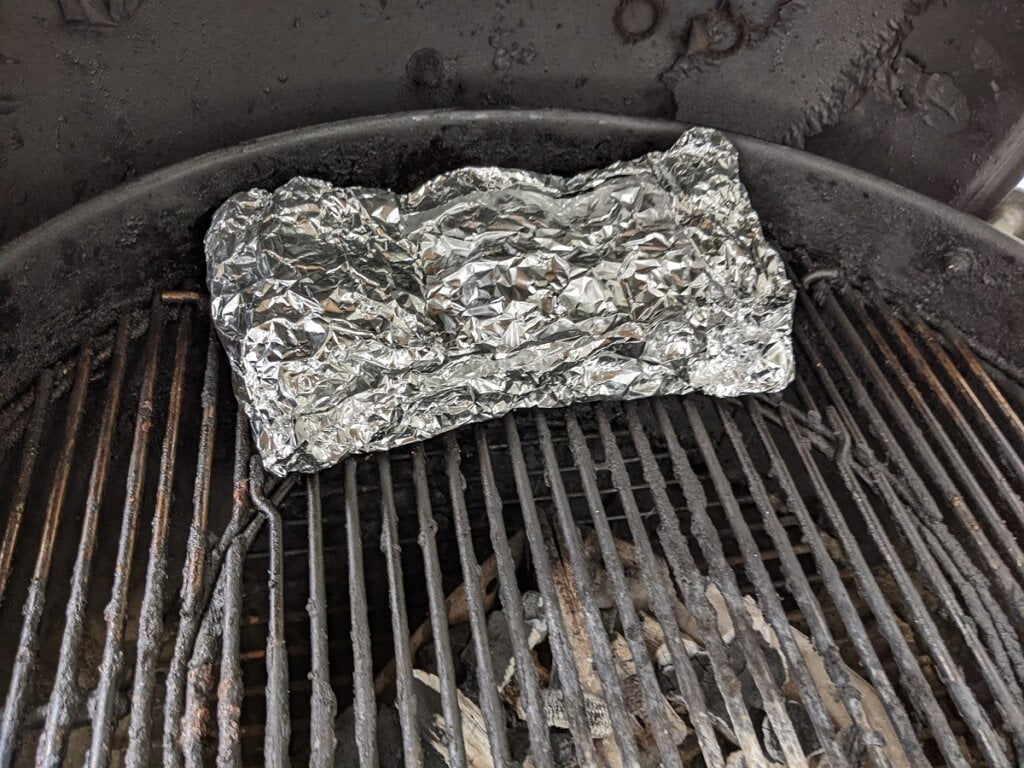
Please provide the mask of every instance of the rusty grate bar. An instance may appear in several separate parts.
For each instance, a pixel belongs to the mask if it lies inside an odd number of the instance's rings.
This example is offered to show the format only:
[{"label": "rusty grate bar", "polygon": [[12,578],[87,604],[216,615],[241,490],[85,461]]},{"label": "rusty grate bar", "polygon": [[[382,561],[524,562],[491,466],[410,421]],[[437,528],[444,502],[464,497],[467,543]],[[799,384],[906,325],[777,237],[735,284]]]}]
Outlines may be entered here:
[{"label": "rusty grate bar", "polygon": [[[265,765],[535,765],[734,765],[1012,766],[1024,757],[1024,427],[1008,382],[954,331],[845,288],[827,285],[821,272],[801,294],[796,332],[801,374],[785,396],[722,401],[691,397],[518,414],[385,455],[354,458],[316,477],[269,481],[250,454],[248,423],[229,403],[220,355],[200,293],[177,290],[154,302],[144,343],[128,316],[94,349],[85,348],[68,372],[45,371],[29,400],[19,400],[21,433],[0,545],[0,629],[22,646],[0,678],[7,690],[0,730],[0,767],[33,753],[38,765]],[[118,440],[120,413],[134,413],[133,439]],[[102,651],[93,670],[85,654],[90,643]],[[148,455],[153,431],[162,434],[160,452]]]},{"label": "rusty grate bar", "polygon": [[223,555],[223,575],[218,584],[221,596],[223,625],[219,683],[217,689],[217,719],[218,731],[217,760],[219,765],[236,766],[241,764],[241,754],[238,736],[238,724],[242,702],[241,678],[242,674],[239,652],[242,609],[241,581],[244,553],[240,545],[233,543],[243,527],[243,518],[248,508],[249,488],[248,468],[250,456],[249,425],[244,414],[239,407],[236,419],[231,517],[222,540],[225,544]]},{"label": "rusty grate bar", "polygon": [[71,594],[67,602],[65,628],[61,643],[55,680],[47,709],[45,726],[38,745],[36,763],[41,766],[59,765],[62,758],[75,703],[76,683],[89,582],[95,549],[100,508],[108,477],[108,471],[125,372],[129,331],[128,323],[123,319],[118,328],[103,414],[90,476],[80,540],[73,571]]},{"label": "rusty grate bar", "polygon": [[42,432],[50,402],[54,376],[53,371],[48,369],[40,375],[34,394],[34,401],[22,452],[21,461],[2,540],[0,544],[0,605],[3,604],[7,585],[11,570],[15,550],[19,536],[30,484],[37,459]]},{"label": "rusty grate bar", "polygon": [[153,719],[151,712],[160,639],[163,631],[164,591],[167,574],[167,538],[170,521],[170,503],[178,454],[177,450],[181,419],[184,382],[192,320],[192,309],[186,307],[177,329],[167,417],[158,476],[144,594],[139,619],[139,638],[131,702],[131,714],[126,765],[130,768],[138,768],[149,763],[150,739]]},{"label": "rusty grate bar", "polygon": [[[799,519],[804,538],[808,541],[829,596],[839,610],[845,630],[852,639],[862,666],[867,672],[893,722],[899,744],[913,764],[925,763],[925,759],[904,706],[897,695],[838,571],[773,437],[766,426],[760,405],[748,404],[748,413],[786,496]],[[819,600],[809,588],[807,576],[796,559],[788,538],[777,523],[777,516],[737,429],[724,410],[719,411],[749,483],[756,489],[759,511],[770,523],[769,528],[773,541],[787,553],[784,562],[787,581],[808,621],[816,647],[821,650],[827,673],[837,681],[837,688],[853,723],[866,732],[864,707],[850,672],[846,670]],[[838,534],[850,551],[856,574],[864,581],[864,593],[872,608],[885,614],[882,627],[904,673],[914,684],[915,700],[923,699],[931,727],[942,737],[945,748],[955,744],[955,740],[900,632],[891,631],[897,624],[895,615],[868,574],[869,570],[845,524],[831,495],[806,451],[804,437],[792,428],[788,414],[783,417],[789,438],[793,441]],[[954,749],[948,753],[952,766],[963,762]],[[889,743],[888,749],[897,749],[896,743]]]},{"label": "rusty grate bar", "polygon": [[40,625],[45,605],[54,547],[66,497],[67,486],[83,415],[93,350],[87,345],[79,356],[57,464],[51,482],[51,488],[46,508],[39,547],[23,612],[24,617],[6,698],[3,716],[0,720],[0,767],[5,768],[12,764],[15,750],[18,744],[29,688],[37,661]]},{"label": "rusty grate bar", "polygon": [[164,319],[161,302],[154,301],[144,356],[144,369],[126,481],[126,495],[119,537],[113,584],[109,602],[104,612],[106,627],[99,682],[95,691],[91,743],[88,753],[88,768],[100,768],[108,764],[120,673],[124,663],[123,649],[128,598],[136,536],[144,486],[150,433],[154,419],[154,391],[160,352],[160,342]]},{"label": "rusty grate bar", "polygon": [[189,657],[199,631],[202,618],[204,578],[208,555],[206,546],[209,506],[209,497],[218,403],[220,350],[216,336],[211,327],[209,334],[201,402],[202,409],[198,447],[198,459],[193,495],[193,515],[190,527],[182,576],[179,621],[174,643],[174,650],[166,678],[163,712],[163,763],[166,768],[179,768],[182,764],[180,722],[185,703],[185,680]]}]

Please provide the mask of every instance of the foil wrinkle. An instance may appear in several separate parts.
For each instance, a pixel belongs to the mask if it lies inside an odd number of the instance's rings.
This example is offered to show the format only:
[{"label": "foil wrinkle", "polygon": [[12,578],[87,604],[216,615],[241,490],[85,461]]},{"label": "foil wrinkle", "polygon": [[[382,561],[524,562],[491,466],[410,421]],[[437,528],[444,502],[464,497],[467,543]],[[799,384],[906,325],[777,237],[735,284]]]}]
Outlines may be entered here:
[{"label": "foil wrinkle", "polygon": [[212,317],[230,359],[237,387],[267,469],[277,474],[326,468],[352,453],[387,449],[525,407],[557,407],[584,400],[637,398],[700,391],[720,397],[781,390],[792,380],[791,322],[795,293],[778,252],[767,242],[739,176],[737,151],[722,135],[708,128],[688,129],[670,149],[568,177],[497,168],[462,168],[436,177],[406,194],[297,177],[273,191],[255,189],[232,196],[217,210],[205,239]]}]

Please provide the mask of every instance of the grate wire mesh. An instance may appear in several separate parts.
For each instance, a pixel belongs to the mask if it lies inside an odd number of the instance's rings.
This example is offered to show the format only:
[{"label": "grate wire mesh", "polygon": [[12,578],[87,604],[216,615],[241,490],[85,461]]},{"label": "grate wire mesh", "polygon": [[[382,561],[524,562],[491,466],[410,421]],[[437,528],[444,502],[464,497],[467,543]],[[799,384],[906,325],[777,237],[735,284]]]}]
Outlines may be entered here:
[{"label": "grate wire mesh", "polygon": [[227,375],[200,293],[169,291],[153,302],[147,323],[127,314],[107,339],[84,346],[74,363],[44,372],[13,422],[12,449],[0,461],[9,481],[0,556],[0,689],[7,690],[0,727],[0,766],[35,765],[419,765],[920,766],[1008,766],[1024,761],[1024,502],[1024,433],[1013,376],[984,362],[956,331],[815,274],[800,291],[796,331],[799,380],[783,395],[715,401],[699,395],[516,414],[390,453],[354,458],[318,476],[270,481],[253,455],[245,416],[231,407]]}]

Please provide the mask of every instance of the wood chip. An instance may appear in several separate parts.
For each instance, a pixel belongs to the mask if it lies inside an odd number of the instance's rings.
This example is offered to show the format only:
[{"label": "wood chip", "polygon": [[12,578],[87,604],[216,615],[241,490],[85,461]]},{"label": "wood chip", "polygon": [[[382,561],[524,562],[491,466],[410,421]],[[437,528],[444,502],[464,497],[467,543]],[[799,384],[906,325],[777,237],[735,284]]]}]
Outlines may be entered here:
[{"label": "wood chip", "polygon": [[[646,708],[643,702],[635,664],[627,642],[620,634],[614,633],[611,642],[611,647],[618,668],[620,680],[623,680],[627,704],[634,715],[642,720],[646,718]],[[691,733],[689,728],[667,699],[661,694],[663,715],[670,729],[674,744],[681,745]],[[654,749],[654,739],[647,728],[648,733],[637,736]]]},{"label": "wood chip", "polygon": [[[496,603],[498,590],[492,583],[497,580],[497,561],[493,554],[480,565],[480,584],[485,613],[491,610]],[[465,585],[460,583],[445,599],[446,614],[450,626],[468,623],[469,616]],[[377,696],[385,698],[394,693],[395,673],[395,662],[392,658],[374,679],[374,688]],[[410,650],[413,658],[422,645],[432,638],[432,626],[429,617],[410,634]],[[520,531],[510,538],[509,544],[514,564],[518,566],[524,551],[524,533]]]},{"label": "wood chip", "polygon": [[[422,670],[416,669],[413,674],[417,704],[417,717],[420,734],[427,752],[431,751],[443,762],[439,765],[449,765],[446,728],[441,706],[440,682],[438,677]],[[491,755],[483,715],[479,707],[465,695],[457,690],[457,699],[462,722],[462,732],[468,768],[493,768],[494,764]],[[431,761],[425,756],[425,763],[429,766]]]},{"label": "wood chip", "polygon": [[[589,721],[598,759],[605,768],[621,768],[623,762],[609,725],[605,735],[600,716],[607,717],[607,710],[603,700],[601,683],[593,666],[593,651],[587,635],[581,604],[576,585],[568,567],[552,543],[550,554],[552,558],[552,577],[570,648],[584,693],[586,713]],[[562,703],[561,692],[548,689],[545,695],[545,713],[550,722],[560,714],[564,720],[564,707],[559,707]],[[601,714],[595,705],[599,702],[604,709]]]},{"label": "wood chip", "polygon": [[[811,639],[791,626],[792,634],[828,714],[839,730],[851,725],[849,714],[834,688],[823,659],[815,649]],[[872,685],[847,665],[847,671],[852,683],[860,694],[865,715],[869,724],[880,733],[885,742],[884,750],[893,768],[905,768],[908,764],[885,708]],[[616,539],[616,549],[624,565],[634,573],[627,572],[632,592],[640,599],[636,606],[647,611],[647,596],[639,577],[633,544]],[[744,602],[753,627],[770,646],[779,652],[779,657],[784,660],[778,639],[754,599],[747,595]],[[713,584],[707,590],[708,598],[715,610],[720,632],[724,639],[733,635],[732,621],[720,592]],[[678,598],[675,602],[675,612],[680,629],[694,641],[702,647],[703,639],[695,621],[686,606]],[[658,636],[656,620],[650,619],[644,625],[645,639],[656,651],[663,641]],[[668,575],[667,565],[659,557],[658,566],[664,577]],[[797,698],[798,694],[790,683],[786,691],[789,698]]]}]

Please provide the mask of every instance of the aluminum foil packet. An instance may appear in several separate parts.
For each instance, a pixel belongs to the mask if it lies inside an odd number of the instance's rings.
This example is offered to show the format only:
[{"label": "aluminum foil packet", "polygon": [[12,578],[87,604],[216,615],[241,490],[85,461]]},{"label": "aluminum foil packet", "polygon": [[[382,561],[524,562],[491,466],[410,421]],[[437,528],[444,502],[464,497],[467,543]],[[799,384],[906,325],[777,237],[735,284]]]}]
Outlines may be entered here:
[{"label": "aluminum foil packet", "polygon": [[237,387],[267,469],[276,474],[327,468],[351,453],[388,449],[525,407],[555,407],[585,400],[635,398],[700,391],[717,396],[779,391],[793,376],[791,321],[795,294],[779,254],[766,240],[739,176],[737,152],[727,139],[709,128],[688,129],[670,149],[568,177],[490,167],[466,167],[437,176],[408,194],[297,177],[275,190],[254,189],[231,196],[216,213],[205,239],[212,317],[230,358]]}]

